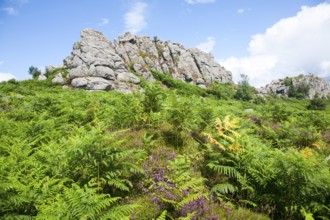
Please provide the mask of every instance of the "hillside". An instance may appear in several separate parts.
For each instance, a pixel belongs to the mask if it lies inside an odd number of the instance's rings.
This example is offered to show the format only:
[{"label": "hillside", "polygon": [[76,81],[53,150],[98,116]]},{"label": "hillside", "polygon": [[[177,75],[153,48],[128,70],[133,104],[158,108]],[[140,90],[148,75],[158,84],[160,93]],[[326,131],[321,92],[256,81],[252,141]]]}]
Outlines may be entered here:
[{"label": "hillside", "polygon": [[149,82],[140,76],[142,92],[127,94],[116,91],[98,91],[92,92],[67,88],[52,84],[50,78],[44,81],[32,80],[18,82],[13,80],[0,83],[0,219],[215,219],[325,219],[329,218],[330,186],[329,160],[330,148],[330,112],[329,105],[322,111],[307,110],[309,100],[270,96],[262,98],[251,95],[251,101],[238,100],[247,92],[253,92],[244,84],[213,84],[206,90],[154,71],[152,75],[155,81]]}]

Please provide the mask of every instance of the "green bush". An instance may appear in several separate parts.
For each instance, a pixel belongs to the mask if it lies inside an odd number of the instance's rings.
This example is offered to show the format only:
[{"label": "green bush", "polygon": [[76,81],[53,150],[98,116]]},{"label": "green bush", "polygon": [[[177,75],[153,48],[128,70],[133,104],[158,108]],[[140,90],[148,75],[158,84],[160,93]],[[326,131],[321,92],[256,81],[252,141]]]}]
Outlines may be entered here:
[{"label": "green bush", "polygon": [[254,93],[255,92],[253,87],[250,86],[248,82],[248,78],[247,75],[241,74],[241,76],[242,80],[239,82],[237,90],[234,96],[235,99],[244,101],[248,101],[253,99]]},{"label": "green bush", "polygon": [[309,105],[307,107],[308,110],[325,110],[327,105],[327,100],[320,98],[317,96],[315,96],[312,100],[311,98]]},{"label": "green bush", "polygon": [[152,70],[151,72],[155,78],[156,79],[163,83],[165,85],[170,88],[176,89],[178,93],[178,94],[185,95],[189,95],[206,96],[207,94],[205,90],[197,86],[174,79],[174,78],[167,74]]},{"label": "green bush", "polygon": [[34,79],[36,79],[41,73],[41,72],[37,67],[31,66],[30,65],[28,72],[32,77]]}]

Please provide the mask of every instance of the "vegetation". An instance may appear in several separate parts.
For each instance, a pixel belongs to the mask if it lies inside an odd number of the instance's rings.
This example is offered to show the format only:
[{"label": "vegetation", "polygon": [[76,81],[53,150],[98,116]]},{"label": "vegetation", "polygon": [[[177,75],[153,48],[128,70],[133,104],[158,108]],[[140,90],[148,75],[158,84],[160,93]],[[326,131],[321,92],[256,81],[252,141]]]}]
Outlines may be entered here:
[{"label": "vegetation", "polygon": [[242,78],[238,85],[238,88],[235,95],[234,94],[234,98],[240,100],[244,101],[248,101],[253,99],[254,91],[253,87],[250,86],[248,82],[248,76],[243,74],[241,74],[241,78]]},{"label": "vegetation", "polygon": [[34,79],[38,77],[41,73],[41,72],[37,67],[31,66],[30,65],[28,72],[32,77]]},{"label": "vegetation", "polygon": [[321,98],[316,95],[312,100],[311,98],[309,105],[308,104],[307,109],[312,110],[325,110],[327,105],[327,100]]},{"label": "vegetation", "polygon": [[[303,82],[298,83],[297,85],[293,85],[293,81],[292,78],[286,77],[284,80],[284,84],[289,87],[288,96],[292,98],[296,98],[301,99],[306,98],[306,97],[308,94],[309,89],[309,85]],[[298,78],[300,77],[302,76],[298,76]]]},{"label": "vegetation", "polygon": [[327,219],[330,215],[330,160],[330,112],[328,105],[317,111],[307,109],[309,101],[292,98],[269,97],[261,101],[247,101],[255,98],[244,79],[237,88],[230,84],[214,84],[207,90],[172,79],[165,74],[153,72],[158,83],[143,82],[145,93],[123,94],[115,91],[91,93],[83,90],[63,89],[47,80],[8,81],[0,84],[0,219],[214,219]]}]

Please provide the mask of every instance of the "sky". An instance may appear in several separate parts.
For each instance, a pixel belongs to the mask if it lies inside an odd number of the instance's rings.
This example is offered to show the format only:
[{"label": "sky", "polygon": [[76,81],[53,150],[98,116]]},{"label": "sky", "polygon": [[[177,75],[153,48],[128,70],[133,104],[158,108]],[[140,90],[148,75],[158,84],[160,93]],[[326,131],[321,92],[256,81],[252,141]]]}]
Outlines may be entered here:
[{"label": "sky", "polygon": [[234,81],[238,83],[241,74],[248,75],[250,84],[257,87],[262,86],[276,79],[304,74],[313,73],[330,81],[330,1],[304,0],[157,0],[0,0],[0,82],[12,78],[19,80],[31,78],[27,71],[31,65],[43,70],[48,65],[61,65],[64,58],[70,55],[74,43],[80,40],[80,31],[86,28],[90,28],[101,31],[112,41],[128,31],[140,35],[155,36],[164,41],[169,40],[183,44],[187,48],[196,47],[206,52],[211,53],[218,62],[233,74]]}]

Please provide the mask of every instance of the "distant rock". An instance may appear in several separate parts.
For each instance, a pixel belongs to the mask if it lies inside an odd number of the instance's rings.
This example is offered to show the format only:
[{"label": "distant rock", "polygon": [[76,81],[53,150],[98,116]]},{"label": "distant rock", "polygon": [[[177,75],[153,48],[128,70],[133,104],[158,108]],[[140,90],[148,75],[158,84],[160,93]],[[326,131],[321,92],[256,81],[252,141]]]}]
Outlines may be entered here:
[{"label": "distant rock", "polygon": [[312,99],[316,95],[322,98],[328,98],[330,95],[330,87],[329,83],[325,80],[313,74],[303,76],[303,75],[291,78],[288,77],[284,79],[275,80],[265,86],[258,89],[258,93],[261,95],[269,95],[274,94],[288,97],[292,94],[292,90],[290,94],[290,91],[293,89],[299,92],[299,88],[303,88],[304,87],[306,91],[304,93],[304,98]]},{"label": "distant rock", "polygon": [[58,75],[57,73],[53,79],[52,78],[52,83],[57,84],[61,84],[62,85],[66,84],[66,82],[64,78],[62,77],[62,73],[58,73]]},{"label": "distant rock", "polygon": [[[137,90],[140,79],[132,71],[149,81],[155,80],[150,71],[153,70],[159,71],[170,75],[174,78],[205,88],[213,82],[232,82],[232,77],[231,73],[218,64],[211,55],[194,48],[190,49],[186,49],[180,44],[168,41],[164,42],[155,37],[152,41],[148,36],[139,36],[126,33],[112,43],[100,32],[90,29],[86,29],[81,32],[81,41],[74,44],[72,54],[64,60],[64,67],[70,70],[65,81],[70,82],[72,87],[77,88],[83,88],[91,90],[104,90],[115,89],[124,92],[129,92]],[[56,76],[56,81],[61,79]]]},{"label": "distant rock", "polygon": [[46,73],[42,73],[38,76],[38,80],[42,81],[47,79],[47,78],[45,74]]}]

